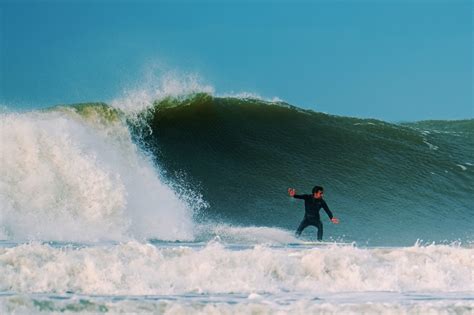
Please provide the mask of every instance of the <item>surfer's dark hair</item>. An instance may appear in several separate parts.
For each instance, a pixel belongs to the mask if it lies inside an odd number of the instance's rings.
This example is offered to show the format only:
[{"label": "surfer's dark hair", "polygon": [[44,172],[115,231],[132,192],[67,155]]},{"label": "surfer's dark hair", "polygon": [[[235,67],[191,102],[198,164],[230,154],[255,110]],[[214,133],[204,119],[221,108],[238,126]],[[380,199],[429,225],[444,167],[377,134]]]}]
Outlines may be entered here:
[{"label": "surfer's dark hair", "polygon": [[318,192],[319,191],[323,192],[324,191],[323,187],[319,186],[314,186],[312,190],[312,192],[313,194]]}]

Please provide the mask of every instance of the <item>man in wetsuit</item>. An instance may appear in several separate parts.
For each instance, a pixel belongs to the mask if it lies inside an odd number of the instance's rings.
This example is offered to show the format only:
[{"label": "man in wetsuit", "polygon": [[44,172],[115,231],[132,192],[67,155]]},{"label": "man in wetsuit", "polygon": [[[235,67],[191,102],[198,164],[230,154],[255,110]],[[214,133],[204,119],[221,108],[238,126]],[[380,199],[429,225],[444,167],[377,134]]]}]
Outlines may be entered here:
[{"label": "man in wetsuit", "polygon": [[322,240],[323,232],[323,227],[322,223],[320,219],[319,211],[322,207],[329,217],[333,224],[339,224],[339,220],[335,218],[325,202],[322,197],[324,193],[323,191],[323,187],[319,186],[315,186],[312,191],[312,194],[296,195],[296,190],[291,188],[287,189],[290,196],[297,199],[301,199],[305,200],[305,215],[296,232],[296,236],[299,237],[305,228],[310,225],[314,226],[318,229],[317,238],[320,242]]}]

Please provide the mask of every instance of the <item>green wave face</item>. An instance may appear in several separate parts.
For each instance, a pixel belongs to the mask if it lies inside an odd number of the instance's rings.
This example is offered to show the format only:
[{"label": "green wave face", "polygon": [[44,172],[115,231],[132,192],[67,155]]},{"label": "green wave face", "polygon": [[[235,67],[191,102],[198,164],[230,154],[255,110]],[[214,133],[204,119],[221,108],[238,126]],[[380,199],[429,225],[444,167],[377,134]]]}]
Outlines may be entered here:
[{"label": "green wave face", "polygon": [[[153,108],[141,114],[146,123],[130,125],[134,136],[166,171],[167,176],[203,193],[210,206],[199,218],[228,222],[238,225],[259,225],[295,229],[304,214],[303,203],[288,197],[286,188],[295,187],[298,193],[309,193],[314,185],[322,185],[325,189],[325,199],[333,212],[342,222],[337,226],[331,226],[324,213],[325,237],[387,245],[413,244],[417,239],[435,242],[472,239],[474,192],[474,120],[452,122],[444,121],[407,124],[391,124],[381,121],[339,117],[299,109],[284,103],[269,103],[262,100],[213,97],[207,94],[197,94],[186,98],[170,98],[155,103]],[[309,227],[303,237],[314,238],[316,232]]]},{"label": "green wave face", "polygon": [[91,123],[95,123],[97,125],[111,125],[121,121],[124,115],[121,111],[106,104],[107,103],[93,102],[88,103],[82,103],[70,105],[60,105],[56,106],[46,109],[46,111],[58,111],[66,113],[78,115],[81,119]]}]

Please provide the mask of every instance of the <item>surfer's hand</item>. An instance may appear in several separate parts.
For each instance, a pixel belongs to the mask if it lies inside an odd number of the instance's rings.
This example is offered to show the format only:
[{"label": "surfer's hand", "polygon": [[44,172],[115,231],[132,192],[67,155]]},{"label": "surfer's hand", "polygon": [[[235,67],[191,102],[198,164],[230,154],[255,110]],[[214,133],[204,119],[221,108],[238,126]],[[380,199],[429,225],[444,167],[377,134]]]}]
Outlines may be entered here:
[{"label": "surfer's hand", "polygon": [[296,194],[296,190],[292,188],[288,188],[288,194],[292,197]]},{"label": "surfer's hand", "polygon": [[339,219],[335,218],[333,218],[332,217],[331,222],[335,224],[339,224]]}]

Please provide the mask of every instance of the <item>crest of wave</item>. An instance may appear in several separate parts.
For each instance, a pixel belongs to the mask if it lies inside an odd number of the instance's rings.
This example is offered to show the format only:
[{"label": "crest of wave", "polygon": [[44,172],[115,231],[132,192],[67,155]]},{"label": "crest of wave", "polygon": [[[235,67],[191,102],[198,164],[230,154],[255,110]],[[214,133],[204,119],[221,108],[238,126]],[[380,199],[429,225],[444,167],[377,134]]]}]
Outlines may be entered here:
[{"label": "crest of wave", "polygon": [[[168,97],[179,98],[198,93],[216,94],[214,87],[203,82],[199,75],[193,74],[180,73],[173,71],[162,71],[159,66],[152,66],[148,72],[144,75],[144,79],[138,83],[138,86],[124,90],[122,96],[110,102],[111,106],[119,109],[128,114],[130,118],[148,108],[152,106],[155,101],[159,101]],[[230,92],[217,95],[221,97],[228,97],[244,99],[258,99],[272,103],[283,102],[279,97],[267,98],[252,92]],[[156,72],[161,72],[161,75],[156,75]]]},{"label": "crest of wave", "polygon": [[160,76],[156,76],[151,70],[145,77],[144,81],[139,83],[138,87],[125,90],[122,97],[116,99],[109,103],[113,106],[121,110],[130,115],[140,112],[152,106],[154,102],[169,97],[185,97],[192,94],[199,93],[205,93],[214,94],[214,87],[202,83],[200,77],[194,74],[179,74],[175,72],[167,72]]},{"label": "crest of wave", "polygon": [[137,148],[131,140],[127,126],[120,120],[104,123],[83,116],[70,109],[18,114],[0,114],[0,238],[8,239],[77,240],[110,240],[151,237],[166,240],[193,240],[192,215],[191,210],[161,178],[153,165]]}]

